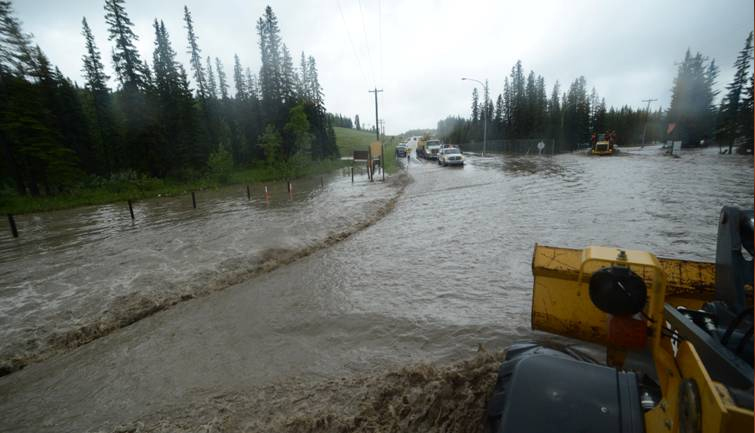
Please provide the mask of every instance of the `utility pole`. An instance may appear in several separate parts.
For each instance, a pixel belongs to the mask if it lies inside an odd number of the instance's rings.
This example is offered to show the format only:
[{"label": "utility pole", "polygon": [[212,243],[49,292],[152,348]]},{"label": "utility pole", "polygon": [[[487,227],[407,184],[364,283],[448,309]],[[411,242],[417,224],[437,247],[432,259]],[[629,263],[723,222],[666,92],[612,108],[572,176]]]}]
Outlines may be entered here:
[{"label": "utility pole", "polygon": [[644,147],[646,134],[647,127],[649,120],[649,111],[650,103],[653,102],[657,101],[657,99],[645,99],[647,100],[642,100],[642,102],[647,102],[646,115],[646,122],[644,126],[641,145]]},{"label": "utility pole", "polygon": [[[369,90],[368,93],[374,93],[375,99],[375,111],[376,121],[375,125],[377,142],[380,142],[380,126],[378,108],[378,94],[384,91],[381,89],[374,88],[374,90]],[[385,179],[384,160],[385,162],[384,153],[384,147],[381,141],[381,164],[382,178],[383,182]]]}]

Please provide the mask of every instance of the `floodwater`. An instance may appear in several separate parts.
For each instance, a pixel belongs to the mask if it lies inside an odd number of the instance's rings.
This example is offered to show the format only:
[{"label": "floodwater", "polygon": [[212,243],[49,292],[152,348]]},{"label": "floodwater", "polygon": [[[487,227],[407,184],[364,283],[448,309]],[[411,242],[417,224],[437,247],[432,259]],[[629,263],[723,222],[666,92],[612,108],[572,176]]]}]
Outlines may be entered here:
[{"label": "floodwater", "polygon": [[355,187],[348,177],[335,173],[329,176],[296,180],[290,195],[285,183],[256,184],[251,187],[249,201],[245,187],[233,187],[196,193],[197,209],[193,208],[191,194],[140,201],[134,204],[135,220],[131,220],[126,203],[20,216],[16,218],[21,237],[14,240],[6,230],[0,236],[0,372],[8,372],[57,351],[75,347],[177,302],[212,292],[249,278],[253,274],[323,246],[374,218],[398,191],[384,184],[363,182],[366,176],[357,174]]},{"label": "floodwater", "polygon": [[[0,422],[10,431],[66,431],[107,430],[138,420],[154,421],[166,430],[193,431],[204,415],[212,420],[235,415],[238,426],[248,426],[262,411],[234,411],[232,402],[221,408],[215,395],[254,396],[265,385],[283,394],[288,388],[298,391],[286,401],[299,402],[309,394],[298,385],[407,365],[419,361],[454,362],[475,352],[480,345],[496,351],[516,339],[533,337],[530,327],[531,254],[535,243],[579,248],[593,243],[649,250],[659,255],[710,261],[714,259],[718,214],[722,205],[753,206],[753,157],[717,155],[716,149],[685,151],[681,158],[666,158],[657,147],[626,149],[620,156],[599,158],[582,155],[469,157],[465,168],[446,168],[413,160],[408,169],[412,179],[388,215],[344,240],[291,263],[203,297],[178,304],[81,347],[0,378]],[[84,299],[119,299],[96,294],[101,281],[129,281],[130,292],[155,296],[176,286],[163,282],[163,273],[202,282],[206,272],[222,278],[225,263],[265,238],[265,248],[295,248],[332,233],[331,219],[351,228],[366,215],[342,216],[367,202],[382,210],[399,187],[356,182],[353,187],[347,177],[328,184],[328,191],[314,192],[305,200],[268,209],[218,196],[214,207],[230,209],[219,218],[216,210],[197,217],[190,208],[175,212],[170,222],[150,230],[146,225],[80,241],[73,247],[62,246],[82,236],[72,235],[46,248],[10,245],[2,239],[4,304],[29,302],[27,288],[49,286],[48,322],[34,322],[39,306],[30,303],[26,310],[2,310],[3,332],[22,323],[51,323],[58,319],[79,320],[67,296],[53,296],[57,286],[50,281],[72,262],[102,270],[88,278],[85,270],[69,281],[66,291]],[[194,239],[188,250],[171,244],[183,235]],[[133,263],[106,252],[132,250]],[[249,228],[247,212],[268,227]],[[259,400],[265,410],[286,411]],[[81,219],[87,211],[72,211],[71,219]],[[291,221],[302,222],[301,231],[293,231]],[[137,258],[146,249],[149,259]],[[48,278],[34,277],[35,270]]]}]

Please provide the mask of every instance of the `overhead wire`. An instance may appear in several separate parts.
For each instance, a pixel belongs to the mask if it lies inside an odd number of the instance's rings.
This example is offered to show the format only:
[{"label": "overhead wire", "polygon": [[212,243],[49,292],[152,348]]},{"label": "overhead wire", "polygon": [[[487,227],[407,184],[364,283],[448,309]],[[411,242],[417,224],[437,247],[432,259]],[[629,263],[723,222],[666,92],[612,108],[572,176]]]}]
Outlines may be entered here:
[{"label": "overhead wire", "polygon": [[366,48],[367,53],[370,64],[370,73],[372,77],[373,81],[373,85],[376,86],[376,83],[374,71],[374,63],[372,60],[366,28],[361,0],[357,0],[359,8],[361,21]]},{"label": "overhead wire", "polygon": [[[382,32],[382,0],[378,0],[378,24],[379,62],[379,76],[380,82],[384,85],[383,55]],[[380,112],[385,114],[385,92],[383,92],[382,96],[379,101],[380,107]],[[383,132],[385,135],[385,119],[383,119]]]},{"label": "overhead wire", "polygon": [[365,74],[362,66],[361,61],[350,33],[342,8],[340,4],[340,0],[336,0],[340,15],[346,31],[348,39],[352,48],[352,51],[356,59],[360,73],[362,77],[365,82],[369,82]]}]

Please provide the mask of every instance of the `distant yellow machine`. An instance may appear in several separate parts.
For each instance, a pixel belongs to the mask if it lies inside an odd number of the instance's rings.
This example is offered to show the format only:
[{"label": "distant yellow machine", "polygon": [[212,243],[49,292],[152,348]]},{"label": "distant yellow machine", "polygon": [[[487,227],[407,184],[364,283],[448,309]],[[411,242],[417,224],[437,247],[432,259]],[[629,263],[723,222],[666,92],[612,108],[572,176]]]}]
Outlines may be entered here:
[{"label": "distant yellow machine", "polygon": [[561,431],[643,433],[732,433],[753,431],[753,266],[744,255],[753,255],[753,212],[725,206],[721,213],[716,263],[659,258],[648,252],[594,246],[579,250],[536,245],[532,262],[534,281],[531,318],[533,329],[601,345],[606,348],[606,362],[598,362],[568,346],[523,342],[510,346],[488,409],[489,421],[493,432],[525,431],[531,433],[548,433]]},{"label": "distant yellow machine", "polygon": [[598,134],[596,141],[592,144],[591,153],[594,155],[612,155],[614,152],[614,144],[612,143],[608,134]]}]

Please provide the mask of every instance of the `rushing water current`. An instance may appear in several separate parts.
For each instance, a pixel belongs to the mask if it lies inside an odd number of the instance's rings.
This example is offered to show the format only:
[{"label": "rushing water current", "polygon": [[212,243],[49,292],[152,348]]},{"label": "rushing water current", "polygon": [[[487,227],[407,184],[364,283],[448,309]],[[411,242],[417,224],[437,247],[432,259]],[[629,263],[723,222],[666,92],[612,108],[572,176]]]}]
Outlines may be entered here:
[{"label": "rushing water current", "polygon": [[718,155],[715,149],[685,151],[680,159],[663,156],[658,147],[628,148],[620,156],[599,158],[582,155],[469,157],[465,167],[457,169],[413,161],[407,170],[413,179],[388,215],[341,242],[259,276],[250,272],[284,253],[319,246],[339,232],[350,233],[386,206],[399,187],[334,176],[321,191],[318,180],[303,186],[291,202],[283,189],[274,193],[279,199],[268,206],[258,200],[248,203],[243,191],[226,190],[199,197],[199,209],[191,209],[190,198],[155,200],[138,204],[135,224],[124,220],[124,205],[96,207],[21,218],[21,240],[0,237],[0,333],[3,358],[29,356],[90,323],[108,327],[106,319],[122,303],[175,303],[189,296],[227,289],[176,305],[81,347],[0,378],[0,421],[9,430],[79,431],[133,420],[166,406],[185,403],[206,392],[237,389],[285,381],[336,377],[416,360],[453,361],[482,346],[500,348],[515,339],[530,336],[531,253],[535,243],[579,248],[594,243],[653,251],[658,255],[709,261],[714,259],[718,214],[722,205],[753,207],[753,157]]}]

